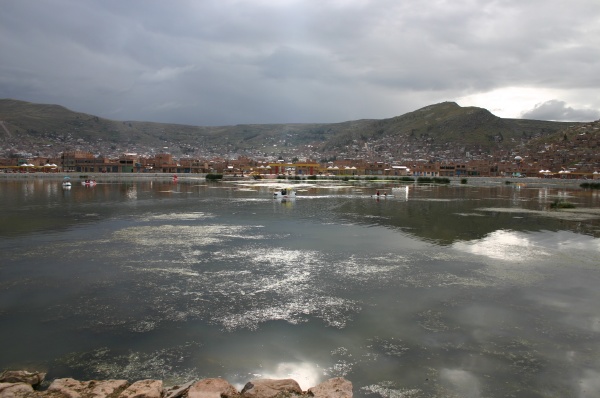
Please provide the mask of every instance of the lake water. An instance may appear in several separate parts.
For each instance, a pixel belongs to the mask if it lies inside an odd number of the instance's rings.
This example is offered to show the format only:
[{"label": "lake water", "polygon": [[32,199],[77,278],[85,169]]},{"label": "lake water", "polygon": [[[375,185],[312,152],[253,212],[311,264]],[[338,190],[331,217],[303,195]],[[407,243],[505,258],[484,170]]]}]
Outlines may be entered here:
[{"label": "lake water", "polygon": [[[156,377],[169,385],[209,377],[224,377],[239,388],[254,378],[295,378],[305,390],[331,377],[342,376],[352,381],[356,397],[597,397],[600,390],[600,192],[576,189],[531,187],[522,184],[473,186],[299,184],[297,199],[286,203],[271,198],[272,185],[231,182],[180,181],[140,180],[105,182],[91,188],[76,184],[65,192],[58,180],[0,180],[0,368],[48,370],[47,378],[72,377],[82,380],[117,378],[133,380]],[[560,198],[576,204],[575,211],[549,211],[550,203]],[[389,193],[388,198],[373,199],[376,190]]]}]

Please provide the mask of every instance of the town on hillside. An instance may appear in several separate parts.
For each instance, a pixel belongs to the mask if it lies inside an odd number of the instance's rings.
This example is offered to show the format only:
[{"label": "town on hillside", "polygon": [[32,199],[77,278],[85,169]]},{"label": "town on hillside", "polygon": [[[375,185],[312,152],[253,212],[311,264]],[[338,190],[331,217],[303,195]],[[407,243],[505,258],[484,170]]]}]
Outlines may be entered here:
[{"label": "town on hillside", "polygon": [[[47,154],[41,148],[32,148],[33,154],[23,150],[15,151],[0,159],[0,171],[6,173],[129,173],[218,174],[235,177],[320,176],[382,176],[448,177],[530,177],[576,179],[600,179],[600,121],[575,125],[553,140],[530,141],[527,146],[518,146],[511,150],[500,150],[493,154],[454,150],[427,150],[427,141],[418,147],[407,148],[404,152],[398,151],[393,142],[374,142],[366,144],[359,149],[349,147],[335,154],[322,154],[301,150],[275,155],[257,151],[226,155],[207,153],[201,157],[181,154],[177,156],[168,152],[153,154],[154,149],[144,148],[137,152],[124,152],[120,154],[102,155],[97,147],[85,150],[86,142],[78,142],[77,148],[53,155]],[[456,148],[461,143],[453,143]]]}]

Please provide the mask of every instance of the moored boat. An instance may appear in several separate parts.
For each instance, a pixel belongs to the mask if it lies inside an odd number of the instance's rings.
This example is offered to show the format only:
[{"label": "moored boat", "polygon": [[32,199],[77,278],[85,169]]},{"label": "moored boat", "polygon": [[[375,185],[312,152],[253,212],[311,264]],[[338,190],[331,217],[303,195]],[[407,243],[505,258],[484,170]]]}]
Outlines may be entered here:
[{"label": "moored boat", "polygon": [[372,195],[371,196],[371,197],[379,199],[381,198],[384,199],[389,197],[393,197],[395,195],[388,194],[388,193],[384,191],[384,192],[377,191],[376,194]]},{"label": "moored boat", "polygon": [[290,188],[282,188],[284,189],[276,190],[273,194],[273,198],[276,199],[292,199],[296,197],[296,193],[294,189]]}]

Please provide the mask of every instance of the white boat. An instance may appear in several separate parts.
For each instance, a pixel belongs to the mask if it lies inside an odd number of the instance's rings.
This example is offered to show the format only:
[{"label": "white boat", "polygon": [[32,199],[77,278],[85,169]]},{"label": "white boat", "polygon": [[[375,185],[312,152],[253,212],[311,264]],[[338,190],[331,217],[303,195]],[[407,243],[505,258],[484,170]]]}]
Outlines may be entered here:
[{"label": "white boat", "polygon": [[273,198],[276,199],[292,199],[296,198],[296,193],[294,189],[290,188],[282,188],[284,189],[276,190],[273,194]]},{"label": "white boat", "polygon": [[66,189],[70,189],[72,185],[70,179],[70,177],[66,176],[68,177],[64,177],[62,184],[62,187]]},{"label": "white boat", "polygon": [[379,199],[384,199],[389,197],[393,197],[395,195],[391,194],[388,194],[388,193],[384,191],[384,192],[377,191],[375,195],[371,195],[371,197]]},{"label": "white boat", "polygon": [[84,180],[86,181],[81,181],[82,185],[87,186],[94,186],[96,185],[96,181],[94,180]]}]

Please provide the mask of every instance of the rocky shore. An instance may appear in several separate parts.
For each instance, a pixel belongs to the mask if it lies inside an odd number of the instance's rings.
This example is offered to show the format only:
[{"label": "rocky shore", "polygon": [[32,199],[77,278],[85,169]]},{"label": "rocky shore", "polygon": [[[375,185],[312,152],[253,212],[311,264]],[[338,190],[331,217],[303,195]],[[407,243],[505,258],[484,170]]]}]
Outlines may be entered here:
[{"label": "rocky shore", "polygon": [[126,380],[103,380],[81,381],[69,378],[55,379],[45,388],[40,387],[44,384],[45,373],[21,371],[4,371],[0,376],[0,398],[285,398],[304,397],[327,398],[352,398],[353,394],[351,382],[343,378],[332,378],[303,392],[296,380],[290,379],[260,379],[249,381],[240,392],[226,380],[219,378],[210,378],[170,387],[164,387],[162,380],[141,380],[131,383]]}]

